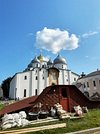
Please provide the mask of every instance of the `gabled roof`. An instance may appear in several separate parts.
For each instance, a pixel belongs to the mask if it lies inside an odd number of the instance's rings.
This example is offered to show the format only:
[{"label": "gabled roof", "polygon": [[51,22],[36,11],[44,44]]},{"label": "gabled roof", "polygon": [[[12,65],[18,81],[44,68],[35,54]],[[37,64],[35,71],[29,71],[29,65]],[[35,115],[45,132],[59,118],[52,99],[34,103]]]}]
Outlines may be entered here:
[{"label": "gabled roof", "polygon": [[92,72],[84,76],[79,78],[79,79],[86,78],[94,76],[100,75],[100,70],[98,70],[93,72]]},{"label": "gabled roof", "polygon": [[96,75],[100,75],[100,71],[98,70],[96,71],[91,73],[87,75],[87,77],[96,76]]}]

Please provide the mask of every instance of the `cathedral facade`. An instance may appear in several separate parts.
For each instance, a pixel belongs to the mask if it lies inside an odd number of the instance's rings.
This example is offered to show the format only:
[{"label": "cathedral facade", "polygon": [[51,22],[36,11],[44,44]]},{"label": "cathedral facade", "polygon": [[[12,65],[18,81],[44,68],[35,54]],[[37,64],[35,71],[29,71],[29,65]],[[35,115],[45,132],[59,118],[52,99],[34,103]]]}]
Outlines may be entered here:
[{"label": "cathedral facade", "polygon": [[44,56],[40,54],[38,57],[36,55],[34,58],[31,62],[23,72],[16,73],[13,77],[13,78],[10,84],[10,88],[9,97],[13,99],[21,99],[32,96],[39,95],[43,90],[45,88],[49,86],[58,85],[70,85],[75,83],[79,77],[79,75],[75,73],[68,69],[66,59],[59,55],[53,61],[50,59],[47,61],[46,61]]}]

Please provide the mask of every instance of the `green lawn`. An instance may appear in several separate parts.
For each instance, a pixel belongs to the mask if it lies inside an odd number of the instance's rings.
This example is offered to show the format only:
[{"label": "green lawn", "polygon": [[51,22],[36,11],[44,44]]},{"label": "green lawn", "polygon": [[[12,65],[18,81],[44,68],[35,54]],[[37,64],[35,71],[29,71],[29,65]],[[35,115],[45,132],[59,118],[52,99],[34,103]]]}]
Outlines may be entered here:
[{"label": "green lawn", "polygon": [[[55,123],[66,122],[66,127],[64,128],[49,130],[47,130],[39,132],[31,132],[26,134],[61,134],[69,132],[77,131],[86,129],[96,127],[100,127],[100,109],[95,109],[93,110],[89,110],[89,112],[85,114],[84,113],[84,118],[71,120],[67,120],[59,121],[55,122]],[[49,123],[49,124],[53,124],[51,123]],[[53,123],[54,124],[54,121]],[[46,126],[46,123],[45,124]]]}]

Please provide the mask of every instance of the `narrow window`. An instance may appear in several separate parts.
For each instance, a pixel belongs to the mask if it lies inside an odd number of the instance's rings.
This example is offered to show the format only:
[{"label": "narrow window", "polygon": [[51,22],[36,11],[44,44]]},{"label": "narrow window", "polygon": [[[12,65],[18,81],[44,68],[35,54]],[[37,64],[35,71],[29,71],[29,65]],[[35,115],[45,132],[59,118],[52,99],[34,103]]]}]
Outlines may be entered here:
[{"label": "narrow window", "polygon": [[43,78],[44,80],[44,77]]},{"label": "narrow window", "polygon": [[93,82],[94,88],[96,85],[95,81],[94,80]]},{"label": "narrow window", "polygon": [[36,67],[38,67],[38,64],[36,64]]},{"label": "narrow window", "polygon": [[35,89],[35,95],[37,95],[37,89]]},{"label": "narrow window", "polygon": [[89,83],[87,81],[87,87],[89,87]]},{"label": "narrow window", "polygon": [[26,89],[24,89],[24,97],[26,97]]},{"label": "narrow window", "polygon": [[36,75],[36,80],[38,80],[38,77]]},{"label": "narrow window", "polygon": [[36,72],[37,74],[37,69]]},{"label": "narrow window", "polygon": [[24,80],[28,79],[27,78],[27,76],[24,76]]},{"label": "narrow window", "polygon": [[63,64],[62,67],[63,69]]},{"label": "narrow window", "polygon": [[85,82],[84,84],[84,88],[86,88]]},{"label": "narrow window", "polygon": [[44,65],[42,65],[42,68],[44,68]]},{"label": "narrow window", "polygon": [[76,81],[76,78],[74,78],[74,81]]}]

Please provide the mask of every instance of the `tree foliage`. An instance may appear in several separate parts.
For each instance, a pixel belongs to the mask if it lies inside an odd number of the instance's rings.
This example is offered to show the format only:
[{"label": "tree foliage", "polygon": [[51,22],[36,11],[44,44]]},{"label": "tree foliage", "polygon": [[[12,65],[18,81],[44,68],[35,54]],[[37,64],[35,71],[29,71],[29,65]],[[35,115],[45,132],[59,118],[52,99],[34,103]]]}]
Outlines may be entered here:
[{"label": "tree foliage", "polygon": [[10,83],[12,79],[12,77],[9,77],[3,81],[1,85],[1,87],[3,90],[3,94],[5,98],[8,98],[9,97],[9,93]]}]

